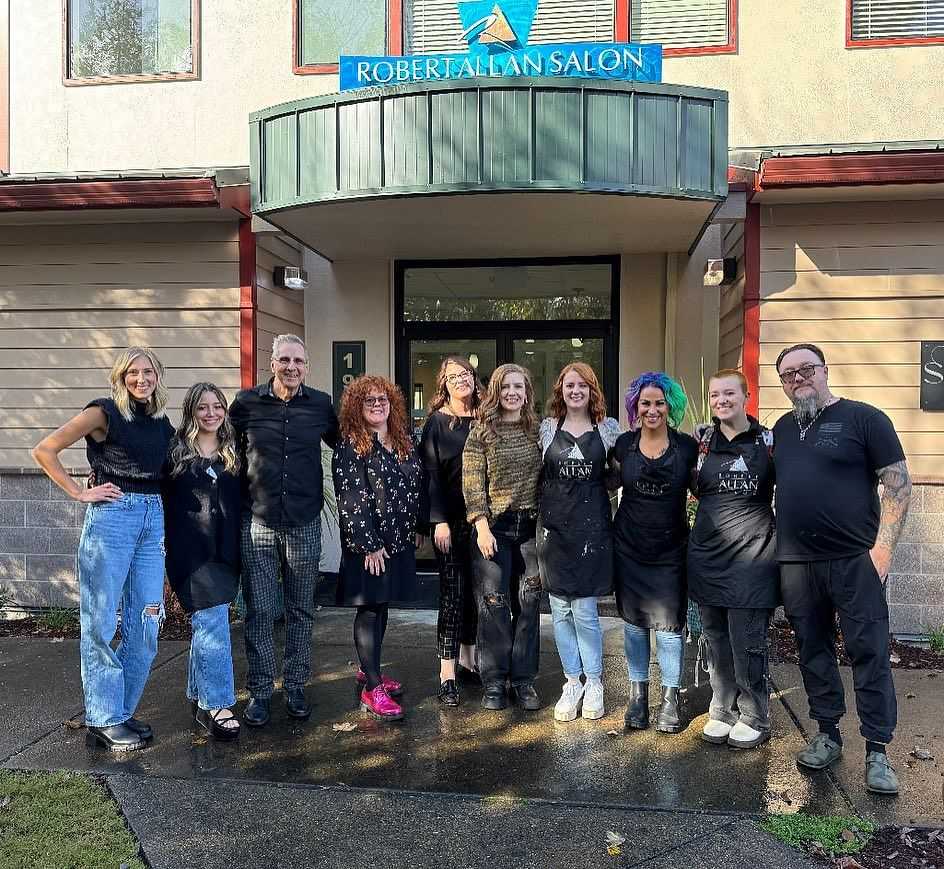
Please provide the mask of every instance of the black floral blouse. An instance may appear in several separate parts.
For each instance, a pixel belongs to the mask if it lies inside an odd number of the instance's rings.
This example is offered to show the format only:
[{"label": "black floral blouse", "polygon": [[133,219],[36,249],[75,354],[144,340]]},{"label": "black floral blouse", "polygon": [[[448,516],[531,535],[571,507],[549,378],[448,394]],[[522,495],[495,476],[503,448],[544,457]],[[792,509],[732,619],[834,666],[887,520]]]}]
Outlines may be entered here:
[{"label": "black floral blouse", "polygon": [[425,486],[422,465],[414,449],[402,463],[396,454],[386,449],[375,436],[371,452],[364,458],[360,457],[349,440],[342,441],[334,452],[332,470],[337,503],[342,546],[349,551],[366,554],[385,548],[390,555],[401,552],[414,544]]}]

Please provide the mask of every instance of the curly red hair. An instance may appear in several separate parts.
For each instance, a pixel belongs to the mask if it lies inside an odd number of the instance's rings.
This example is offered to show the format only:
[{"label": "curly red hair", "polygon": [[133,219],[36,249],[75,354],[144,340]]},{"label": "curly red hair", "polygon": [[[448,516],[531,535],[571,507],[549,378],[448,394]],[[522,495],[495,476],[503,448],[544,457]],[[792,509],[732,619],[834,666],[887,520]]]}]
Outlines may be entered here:
[{"label": "curly red hair", "polygon": [[576,372],[578,376],[588,384],[589,389],[588,412],[592,424],[596,425],[606,417],[606,403],[597,377],[592,367],[584,362],[575,361],[568,364],[562,369],[555,383],[547,404],[547,412],[550,417],[562,420],[566,417],[566,406],[563,396],[563,385],[566,375],[571,371]]},{"label": "curly red hair", "polygon": [[412,448],[408,419],[404,397],[400,389],[386,378],[376,375],[362,375],[351,382],[342,393],[339,417],[341,435],[352,443],[357,454],[363,457],[369,454],[373,443],[373,434],[363,415],[364,401],[372,391],[386,395],[390,403],[390,412],[387,424],[390,443],[401,461],[406,459]]}]

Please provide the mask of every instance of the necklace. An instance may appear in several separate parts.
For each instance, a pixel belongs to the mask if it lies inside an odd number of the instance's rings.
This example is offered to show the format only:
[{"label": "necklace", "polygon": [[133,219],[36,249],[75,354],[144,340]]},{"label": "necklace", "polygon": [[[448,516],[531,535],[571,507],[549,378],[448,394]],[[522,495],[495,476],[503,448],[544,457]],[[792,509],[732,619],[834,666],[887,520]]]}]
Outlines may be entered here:
[{"label": "necklace", "polygon": [[808,432],[818,418],[829,405],[827,403],[819,410],[806,426],[800,426],[798,418],[797,421],[799,429],[799,440],[803,443]]},{"label": "necklace", "polygon": [[643,455],[647,458],[651,460],[655,460],[661,458],[667,451],[669,447],[669,443],[667,440],[665,444],[655,455],[648,455],[642,448],[641,443],[639,448]]}]

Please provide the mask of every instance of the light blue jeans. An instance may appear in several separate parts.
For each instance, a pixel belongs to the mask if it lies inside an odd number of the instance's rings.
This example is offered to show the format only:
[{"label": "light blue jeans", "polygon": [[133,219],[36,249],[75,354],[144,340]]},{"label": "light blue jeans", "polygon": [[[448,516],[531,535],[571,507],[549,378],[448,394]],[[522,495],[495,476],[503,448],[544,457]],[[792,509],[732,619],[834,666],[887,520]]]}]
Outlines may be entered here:
[{"label": "light blue jeans", "polygon": [[549,599],[555,639],[565,676],[578,679],[581,674],[597,679],[601,678],[603,669],[602,636],[598,612],[598,598],[587,597],[570,600],[549,594]]},{"label": "light blue jeans", "polygon": [[[133,716],[143,692],[157,649],[159,629],[164,617],[163,591],[164,577],[164,519],[160,496],[128,493],[116,501],[88,505],[78,552],[81,639],[80,644],[81,671],[85,700],[86,724],[97,728],[119,724]],[[114,651],[110,645],[116,631],[119,602],[122,614],[121,641]]]},{"label": "light blue jeans", "polygon": [[[649,682],[650,642],[650,630],[627,623],[624,627],[624,646],[630,681],[637,682]],[[657,655],[661,674],[661,683],[663,687],[681,687],[681,674],[684,650],[682,634],[656,630]]]},{"label": "light blue jeans", "polygon": [[200,708],[206,710],[228,708],[235,704],[234,680],[229,621],[229,605],[223,604],[194,611],[191,616],[192,636],[189,659],[189,671],[187,693],[188,699],[197,700]]}]

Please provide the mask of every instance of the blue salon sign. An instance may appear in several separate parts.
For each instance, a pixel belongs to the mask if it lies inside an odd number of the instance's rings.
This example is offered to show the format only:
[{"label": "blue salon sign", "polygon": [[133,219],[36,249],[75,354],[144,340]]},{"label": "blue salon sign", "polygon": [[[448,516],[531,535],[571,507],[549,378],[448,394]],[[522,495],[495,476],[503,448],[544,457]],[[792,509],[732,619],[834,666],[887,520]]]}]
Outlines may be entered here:
[{"label": "blue salon sign", "polygon": [[661,82],[662,49],[660,45],[644,45],[629,43],[575,43],[527,45],[539,0],[470,0],[457,3],[463,28],[462,38],[468,42],[469,52],[461,54],[416,55],[400,57],[340,56],[340,91],[375,86],[388,86],[413,82],[458,80],[481,76],[537,76],[598,78],[646,82]]}]

